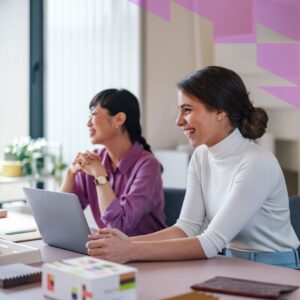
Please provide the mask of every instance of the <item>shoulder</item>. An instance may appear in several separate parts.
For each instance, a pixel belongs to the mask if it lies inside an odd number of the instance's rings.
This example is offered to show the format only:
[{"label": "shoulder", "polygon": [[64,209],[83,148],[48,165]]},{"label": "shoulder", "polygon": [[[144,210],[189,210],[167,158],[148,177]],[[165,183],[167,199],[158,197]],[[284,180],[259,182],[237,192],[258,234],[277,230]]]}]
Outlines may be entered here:
[{"label": "shoulder", "polygon": [[268,182],[276,184],[281,177],[283,176],[281,168],[276,158],[272,152],[262,146],[257,144],[251,141],[244,150],[242,154],[241,159],[237,168],[237,173],[243,174],[246,176],[254,176],[257,181]]},{"label": "shoulder", "polygon": [[160,166],[160,162],[158,160],[154,155],[154,154],[149,152],[145,150],[143,150],[141,154],[141,155],[138,160],[141,164],[146,165]]},{"label": "shoulder", "polygon": [[260,145],[254,142],[250,142],[245,148],[243,152],[243,155],[244,161],[249,161],[247,162],[255,164],[257,168],[258,166],[259,168],[258,163],[265,167],[274,168],[279,167],[279,164],[277,159],[272,152]]},{"label": "shoulder", "polygon": [[161,165],[160,163],[154,155],[154,154],[143,149],[138,155],[135,159],[135,161],[132,168],[138,172],[145,171],[153,172],[157,172],[161,173]]}]

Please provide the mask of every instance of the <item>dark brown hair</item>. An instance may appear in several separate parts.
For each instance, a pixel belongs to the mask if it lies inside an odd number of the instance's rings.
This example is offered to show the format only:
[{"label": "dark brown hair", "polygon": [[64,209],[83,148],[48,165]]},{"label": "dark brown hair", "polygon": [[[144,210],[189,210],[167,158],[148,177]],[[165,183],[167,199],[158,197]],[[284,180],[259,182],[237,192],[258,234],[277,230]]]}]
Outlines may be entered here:
[{"label": "dark brown hair", "polygon": [[268,118],[267,114],[263,108],[258,107],[254,107],[249,98],[249,94],[240,76],[231,70],[217,66],[209,66],[194,73],[180,81],[177,85],[180,90],[184,93],[195,97],[200,101],[205,104],[208,109],[215,109],[223,111],[227,113],[230,122],[233,127],[239,129],[241,133],[245,138],[254,139],[260,138],[265,132],[267,126]]},{"label": "dark brown hair", "polygon": [[113,116],[120,112],[126,113],[126,120],[123,126],[123,130],[125,130],[128,132],[131,142],[133,143],[136,141],[140,143],[145,150],[152,153],[150,145],[146,141],[142,134],[142,130],[140,122],[140,113],[139,104],[137,99],[132,93],[125,89],[106,89],[96,94],[91,101],[89,107],[91,109],[99,104],[103,108],[107,109],[109,114]]}]

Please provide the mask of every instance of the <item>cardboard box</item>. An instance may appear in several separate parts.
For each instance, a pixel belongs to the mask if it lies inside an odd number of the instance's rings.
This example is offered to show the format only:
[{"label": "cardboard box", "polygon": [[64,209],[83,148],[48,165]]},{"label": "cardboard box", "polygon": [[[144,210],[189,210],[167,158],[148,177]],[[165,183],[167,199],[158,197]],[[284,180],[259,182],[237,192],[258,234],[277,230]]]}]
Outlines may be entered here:
[{"label": "cardboard box", "polygon": [[1,240],[0,238],[0,266],[3,265],[11,264],[16,263],[20,263],[29,264],[41,262],[42,260],[41,254],[39,249],[30,246],[14,243],[9,241]]},{"label": "cardboard box", "polygon": [[133,300],[137,299],[136,279],[137,274],[137,270],[134,268],[87,256],[48,263],[43,265],[43,269],[42,282],[44,295],[56,299],[70,299],[75,300],[79,299],[92,300],[98,300],[102,299],[109,300]]}]

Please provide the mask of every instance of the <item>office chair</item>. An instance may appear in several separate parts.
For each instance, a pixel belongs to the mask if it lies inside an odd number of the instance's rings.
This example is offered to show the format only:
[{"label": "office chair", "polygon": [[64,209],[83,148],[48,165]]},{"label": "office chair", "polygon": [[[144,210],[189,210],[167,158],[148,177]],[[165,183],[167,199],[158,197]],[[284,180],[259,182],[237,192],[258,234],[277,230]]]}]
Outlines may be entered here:
[{"label": "office chair", "polygon": [[185,194],[185,189],[165,188],[164,187],[165,206],[164,210],[165,214],[165,221],[167,225],[167,226],[171,226],[175,224],[180,214]]},{"label": "office chair", "polygon": [[300,238],[300,196],[292,196],[289,198],[290,216],[292,225],[299,240]]}]

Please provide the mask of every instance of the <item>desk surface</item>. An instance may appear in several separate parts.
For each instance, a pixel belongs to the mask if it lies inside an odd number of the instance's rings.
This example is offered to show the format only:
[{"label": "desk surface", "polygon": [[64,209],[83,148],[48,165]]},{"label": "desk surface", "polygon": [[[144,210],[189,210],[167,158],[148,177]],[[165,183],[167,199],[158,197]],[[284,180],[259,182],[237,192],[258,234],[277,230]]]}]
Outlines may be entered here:
[{"label": "desk surface", "polygon": [[[138,291],[139,299],[144,300],[150,300],[161,299],[185,293],[190,292],[190,285],[196,283],[206,280],[215,276],[225,276],[284,284],[300,285],[300,271],[292,270],[231,258],[220,256],[214,259],[204,260],[173,262],[156,262],[130,263],[129,265],[138,268]],[[20,300],[35,299],[33,300],[48,299],[42,295],[42,289],[40,284],[33,284],[25,286],[6,290],[0,289],[0,296],[1,300]],[[80,256],[80,254],[48,246],[41,241],[34,241],[25,243],[26,244],[40,248],[42,253],[43,261],[47,262]],[[300,298],[300,288],[284,297],[284,299],[295,300]],[[228,295],[214,294],[221,299],[253,299],[255,298],[237,297]]]}]

